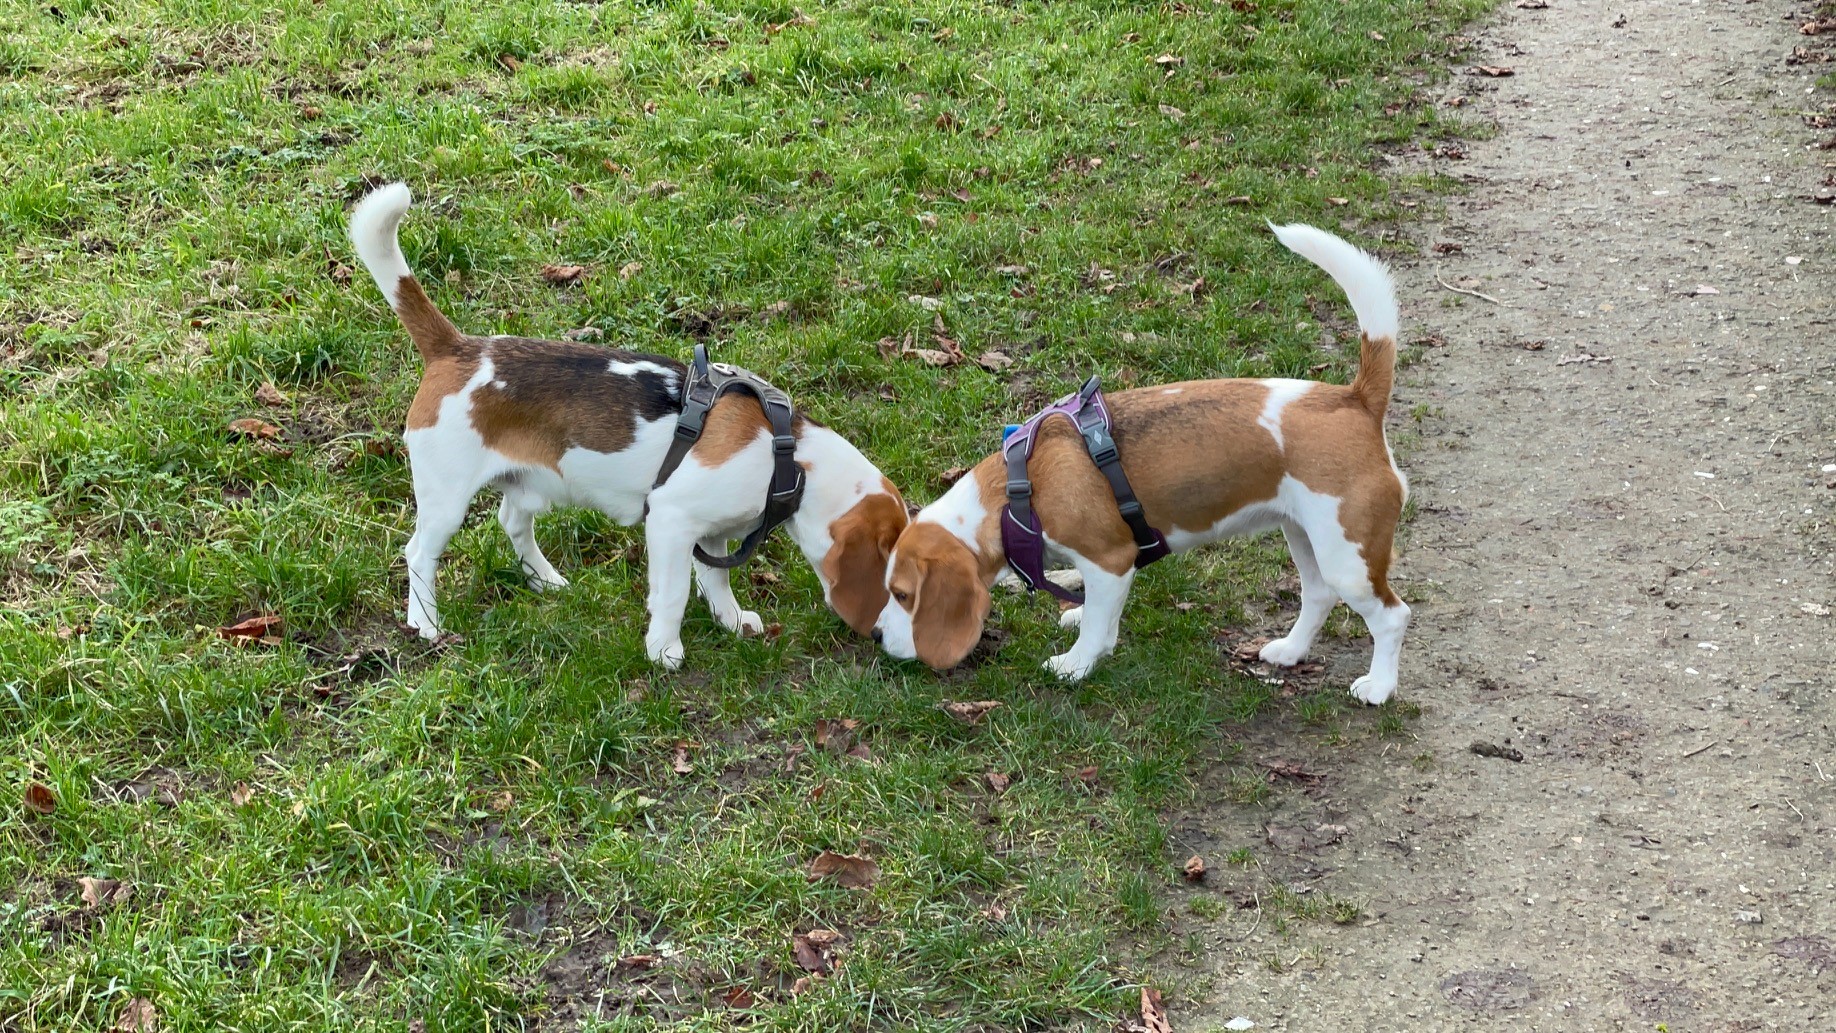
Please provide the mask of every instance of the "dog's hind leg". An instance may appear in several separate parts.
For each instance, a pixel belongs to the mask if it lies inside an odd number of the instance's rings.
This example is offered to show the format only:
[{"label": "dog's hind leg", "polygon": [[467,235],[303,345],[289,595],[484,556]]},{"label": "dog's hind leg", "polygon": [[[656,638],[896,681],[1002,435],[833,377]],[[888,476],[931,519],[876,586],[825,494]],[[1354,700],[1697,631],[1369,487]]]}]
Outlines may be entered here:
[{"label": "dog's hind leg", "polygon": [[1386,579],[1398,505],[1382,514],[1372,514],[1367,521],[1354,518],[1353,525],[1369,527],[1361,546],[1348,539],[1336,513],[1305,521],[1305,528],[1325,583],[1364,619],[1374,643],[1371,671],[1353,682],[1350,691],[1358,699],[1373,706],[1387,701],[1398,686],[1400,649],[1410,618],[1410,609],[1391,589]]},{"label": "dog's hind leg", "polygon": [[534,517],[547,509],[547,504],[538,498],[511,488],[506,490],[498,511],[498,520],[509,538],[518,557],[530,588],[537,591],[565,587],[568,583],[543,554],[534,536]]},{"label": "dog's hind leg", "polygon": [[1325,580],[1305,529],[1291,521],[1283,521],[1282,529],[1301,582],[1301,610],[1296,622],[1286,637],[1271,641],[1261,648],[1260,659],[1281,666],[1292,666],[1305,658],[1339,598]]},{"label": "dog's hind leg", "polygon": [[439,561],[452,537],[462,524],[471,499],[477,490],[476,485],[455,491],[453,483],[426,485],[421,477],[416,477],[416,528],[405,549],[408,575],[406,623],[425,639],[436,640],[441,632],[436,601],[436,581]]}]

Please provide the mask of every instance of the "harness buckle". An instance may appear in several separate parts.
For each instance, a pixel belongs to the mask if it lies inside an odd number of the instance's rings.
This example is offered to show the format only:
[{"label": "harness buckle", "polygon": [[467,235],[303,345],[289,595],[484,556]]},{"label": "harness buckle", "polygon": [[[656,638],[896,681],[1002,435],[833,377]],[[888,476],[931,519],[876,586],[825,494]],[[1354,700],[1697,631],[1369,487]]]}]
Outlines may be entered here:
[{"label": "harness buckle", "polygon": [[773,451],[775,455],[783,456],[793,454],[796,446],[796,438],[788,433],[783,435],[773,435]]},{"label": "harness buckle", "polygon": [[1118,508],[1121,515],[1127,520],[1143,513],[1143,508],[1139,501],[1135,499],[1131,499],[1126,502],[1119,504]]},{"label": "harness buckle", "polygon": [[1009,480],[1006,484],[1006,494],[1009,499],[1028,499],[1033,495],[1033,489],[1030,480]]}]

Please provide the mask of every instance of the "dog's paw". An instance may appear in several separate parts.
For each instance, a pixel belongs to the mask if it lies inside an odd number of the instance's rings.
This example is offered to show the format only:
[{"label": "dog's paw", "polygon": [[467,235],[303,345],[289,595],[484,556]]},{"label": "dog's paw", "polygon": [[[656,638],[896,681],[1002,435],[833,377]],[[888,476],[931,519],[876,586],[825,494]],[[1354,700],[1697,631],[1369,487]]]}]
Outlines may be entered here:
[{"label": "dog's paw", "polygon": [[1094,666],[1094,661],[1087,661],[1069,652],[1049,658],[1042,666],[1064,681],[1081,681]]},{"label": "dog's paw", "polygon": [[442,632],[435,621],[423,619],[419,623],[411,617],[406,623],[406,627],[423,639],[430,642],[434,642],[440,639]]},{"label": "dog's paw", "polygon": [[1259,656],[1262,661],[1280,666],[1293,666],[1305,658],[1308,650],[1306,645],[1296,642],[1290,638],[1275,639],[1264,645],[1259,652]]},{"label": "dog's paw", "polygon": [[738,611],[737,615],[722,616],[721,621],[725,627],[743,637],[750,637],[762,634],[764,626],[760,616],[756,611]]},{"label": "dog's paw", "polygon": [[1397,685],[1394,680],[1381,680],[1376,676],[1368,674],[1358,678],[1352,683],[1350,691],[1353,696],[1366,704],[1379,705],[1388,700],[1396,691]]},{"label": "dog's paw", "polygon": [[684,650],[682,642],[678,639],[662,644],[652,644],[647,646],[648,656],[651,662],[667,670],[675,670],[679,668],[684,658]]},{"label": "dog's paw", "polygon": [[1080,626],[1083,613],[1083,606],[1076,606],[1062,611],[1059,616],[1059,626],[1064,629],[1074,629]]},{"label": "dog's paw", "polygon": [[527,580],[528,585],[531,590],[539,592],[559,590],[568,586],[569,582],[562,576],[557,573],[547,577],[540,575],[530,575]]}]

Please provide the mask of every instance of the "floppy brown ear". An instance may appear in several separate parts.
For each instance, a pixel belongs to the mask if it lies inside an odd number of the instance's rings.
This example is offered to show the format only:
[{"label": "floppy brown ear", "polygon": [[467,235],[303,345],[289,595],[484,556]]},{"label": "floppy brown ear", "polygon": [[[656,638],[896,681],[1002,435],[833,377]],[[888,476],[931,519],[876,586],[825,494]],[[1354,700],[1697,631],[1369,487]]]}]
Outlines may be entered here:
[{"label": "floppy brown ear", "polygon": [[832,544],[823,562],[823,572],[830,585],[830,605],[854,631],[864,636],[871,634],[888,599],[885,581],[887,560],[906,521],[903,507],[897,499],[878,494],[867,496],[831,525]]},{"label": "floppy brown ear", "polygon": [[978,577],[973,560],[964,549],[920,563],[921,578],[912,619],[913,642],[918,658],[934,669],[942,670],[960,664],[980,640],[983,625],[992,607],[989,593]]}]

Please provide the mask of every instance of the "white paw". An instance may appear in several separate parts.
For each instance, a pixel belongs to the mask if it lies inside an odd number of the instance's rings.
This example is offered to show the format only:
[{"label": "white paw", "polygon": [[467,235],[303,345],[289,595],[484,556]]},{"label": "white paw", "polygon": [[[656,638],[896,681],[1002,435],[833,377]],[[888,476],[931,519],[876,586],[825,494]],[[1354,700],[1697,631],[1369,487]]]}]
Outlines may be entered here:
[{"label": "white paw", "polygon": [[1069,652],[1049,658],[1043,666],[1064,681],[1081,681],[1094,666],[1094,661],[1087,661]]},{"label": "white paw", "polygon": [[1259,656],[1262,661],[1281,666],[1294,666],[1306,657],[1308,649],[1306,645],[1297,642],[1290,638],[1282,638],[1267,643],[1260,649]]},{"label": "white paw", "polygon": [[680,639],[661,644],[649,644],[647,648],[648,656],[651,662],[667,670],[675,670],[679,668],[684,658],[684,649]]},{"label": "white paw", "polygon": [[1372,705],[1380,705],[1392,696],[1398,686],[1394,680],[1382,680],[1374,675],[1367,674],[1355,680],[1350,689],[1352,695],[1363,702]]},{"label": "white paw", "polygon": [[408,626],[420,637],[430,642],[438,640],[442,634],[437,624],[437,621],[423,617],[418,619],[410,615],[407,621]]},{"label": "white paw", "polygon": [[762,634],[764,626],[760,615],[753,611],[738,611],[736,619],[731,616],[721,616],[721,623],[730,630],[735,632],[742,637],[749,637]]},{"label": "white paw", "polygon": [[1061,611],[1059,618],[1060,627],[1066,629],[1074,629],[1080,626],[1083,613],[1083,606],[1078,606]]},{"label": "white paw", "polygon": [[527,579],[530,589],[539,592],[556,590],[567,587],[569,583],[565,578],[557,573],[547,575],[533,574]]}]

